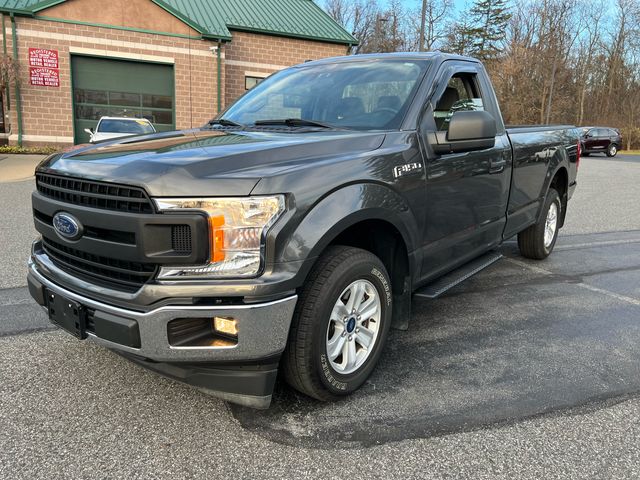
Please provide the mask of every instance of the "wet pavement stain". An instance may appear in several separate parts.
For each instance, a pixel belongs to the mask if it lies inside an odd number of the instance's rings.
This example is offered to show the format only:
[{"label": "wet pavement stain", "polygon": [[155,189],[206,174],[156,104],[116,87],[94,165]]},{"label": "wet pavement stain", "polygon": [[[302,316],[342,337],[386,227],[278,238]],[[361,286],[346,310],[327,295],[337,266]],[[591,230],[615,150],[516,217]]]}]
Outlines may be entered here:
[{"label": "wet pavement stain", "polygon": [[[606,294],[607,290],[640,299],[640,285],[630,285],[640,274],[640,248],[634,243],[598,247],[597,252],[588,249],[556,251],[546,262],[531,262],[518,256],[514,244],[506,244],[501,250],[508,258],[495,264],[436,300],[415,299],[408,332],[392,331],[379,365],[365,385],[353,395],[335,403],[323,403],[310,399],[281,383],[277,386],[271,409],[258,411],[230,405],[233,415],[244,428],[275,442],[325,449],[375,445],[415,438],[422,438],[507,424],[542,415],[569,414],[600,408],[640,393],[640,307]],[[596,235],[567,239],[576,243],[602,238]],[[582,282],[605,289],[600,293],[581,288]],[[520,263],[509,263],[509,256]]]}]

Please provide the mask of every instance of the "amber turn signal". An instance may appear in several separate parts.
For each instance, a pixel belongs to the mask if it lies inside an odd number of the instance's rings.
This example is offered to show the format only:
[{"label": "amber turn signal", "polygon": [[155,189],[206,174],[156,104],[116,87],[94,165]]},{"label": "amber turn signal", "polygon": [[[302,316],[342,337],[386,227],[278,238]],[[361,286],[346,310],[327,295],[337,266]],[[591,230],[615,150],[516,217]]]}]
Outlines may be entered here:
[{"label": "amber turn signal", "polygon": [[225,222],[224,216],[220,215],[218,216],[213,216],[209,217],[210,231],[210,262],[217,262],[225,260],[224,243],[224,231],[222,227]]}]

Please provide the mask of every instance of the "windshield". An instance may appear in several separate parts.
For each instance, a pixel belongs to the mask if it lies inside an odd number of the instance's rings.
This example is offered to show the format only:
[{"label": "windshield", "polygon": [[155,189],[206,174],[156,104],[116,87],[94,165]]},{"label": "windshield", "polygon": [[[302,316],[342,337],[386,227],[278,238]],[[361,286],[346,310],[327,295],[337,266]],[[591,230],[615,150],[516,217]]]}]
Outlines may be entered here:
[{"label": "windshield", "polygon": [[141,134],[154,133],[155,131],[152,125],[148,121],[142,120],[107,119],[103,119],[100,123],[98,128],[98,132],[103,133],[122,133]]},{"label": "windshield", "polygon": [[345,62],[301,66],[284,70],[273,75],[256,86],[230,107],[223,115],[223,119],[245,125],[251,125],[269,120],[300,119],[337,127],[364,130],[397,129],[428,64],[426,60],[411,61],[395,59]]}]

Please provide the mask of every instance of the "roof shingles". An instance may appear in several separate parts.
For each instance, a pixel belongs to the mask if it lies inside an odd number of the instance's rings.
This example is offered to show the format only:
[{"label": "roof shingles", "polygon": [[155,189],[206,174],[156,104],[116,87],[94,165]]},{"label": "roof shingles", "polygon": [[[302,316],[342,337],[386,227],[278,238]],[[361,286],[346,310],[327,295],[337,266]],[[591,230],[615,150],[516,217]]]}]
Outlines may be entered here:
[{"label": "roof shingles", "polygon": [[[184,21],[204,36],[224,40],[232,39],[230,30],[247,31],[345,44],[357,44],[357,40],[339,25],[311,0],[150,0]],[[40,11],[65,0],[0,0],[0,11],[26,12],[35,15]]]}]

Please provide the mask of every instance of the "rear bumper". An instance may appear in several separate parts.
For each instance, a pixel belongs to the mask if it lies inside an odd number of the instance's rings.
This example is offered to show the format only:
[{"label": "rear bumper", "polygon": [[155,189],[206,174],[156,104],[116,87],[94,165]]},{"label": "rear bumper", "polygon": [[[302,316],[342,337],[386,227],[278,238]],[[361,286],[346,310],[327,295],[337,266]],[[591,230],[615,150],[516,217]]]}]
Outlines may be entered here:
[{"label": "rear bumper", "polygon": [[[45,289],[70,300],[77,302],[91,311],[95,330],[86,332],[89,339],[115,351],[151,370],[192,385],[206,392],[231,401],[255,407],[267,407],[277,372],[277,362],[286,345],[290,324],[297,299],[295,295],[266,303],[211,306],[169,305],[143,312],[113,306],[73,292],[53,282],[39,271],[33,259],[29,263],[28,284],[31,295],[40,305],[46,308]],[[238,326],[238,340],[235,346],[174,346],[169,344],[167,323],[177,318],[212,318],[216,316],[236,318]],[[127,341],[134,338],[135,342]]]}]

